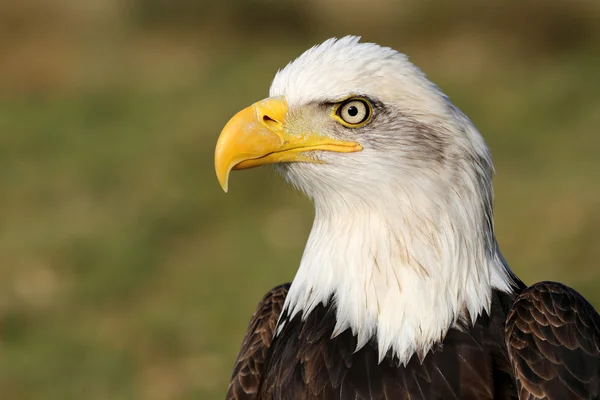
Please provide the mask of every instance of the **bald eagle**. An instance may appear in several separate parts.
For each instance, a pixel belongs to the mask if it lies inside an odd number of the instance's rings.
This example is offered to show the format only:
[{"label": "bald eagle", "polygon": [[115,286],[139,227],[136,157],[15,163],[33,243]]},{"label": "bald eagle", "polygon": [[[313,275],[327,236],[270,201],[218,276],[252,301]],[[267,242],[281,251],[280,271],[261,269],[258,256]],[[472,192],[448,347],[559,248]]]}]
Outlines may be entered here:
[{"label": "bald eagle", "polygon": [[227,399],[600,399],[600,317],[591,305],[574,290],[559,283],[545,282],[526,287],[509,269],[495,239],[492,205],[492,159],[485,141],[468,118],[402,54],[390,48],[362,42],[356,37],[329,40],[312,48],[277,73],[271,85],[270,96],[237,113],[225,126],[216,144],[215,163],[217,177],[226,192],[230,170],[272,164],[294,186],[315,202],[315,220],[294,281],[270,290],[258,305],[236,361]]}]

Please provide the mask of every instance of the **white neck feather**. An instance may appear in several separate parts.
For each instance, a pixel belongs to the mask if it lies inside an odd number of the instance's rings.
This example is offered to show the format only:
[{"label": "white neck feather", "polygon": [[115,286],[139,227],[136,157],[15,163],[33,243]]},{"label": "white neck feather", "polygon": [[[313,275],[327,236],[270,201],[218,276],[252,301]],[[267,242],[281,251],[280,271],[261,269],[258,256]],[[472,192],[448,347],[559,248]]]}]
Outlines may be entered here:
[{"label": "white neck feather", "polygon": [[375,336],[378,344],[380,362],[390,349],[404,364],[416,353],[423,357],[434,345],[442,340],[450,327],[455,325],[459,317],[473,322],[482,311],[490,309],[492,287],[511,292],[511,277],[496,244],[491,224],[487,224],[486,208],[482,207],[477,190],[448,194],[439,198],[426,196],[422,190],[386,190],[370,200],[338,195],[330,192],[322,196],[315,196],[316,216],[300,266],[286,299],[285,310],[291,316],[301,312],[304,317],[319,304],[327,304],[332,295],[337,309],[337,321],[333,338],[348,328],[357,336],[359,349]]}]

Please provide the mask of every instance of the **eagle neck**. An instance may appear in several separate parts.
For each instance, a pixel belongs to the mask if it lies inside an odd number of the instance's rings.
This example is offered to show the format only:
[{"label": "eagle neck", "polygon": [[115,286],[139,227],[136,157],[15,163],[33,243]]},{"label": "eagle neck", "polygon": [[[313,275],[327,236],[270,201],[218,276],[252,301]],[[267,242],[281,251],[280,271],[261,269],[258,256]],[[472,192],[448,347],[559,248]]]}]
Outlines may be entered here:
[{"label": "eagle neck", "polygon": [[362,195],[329,193],[325,196],[315,196],[315,219],[300,266],[289,291],[284,309],[287,316],[292,317],[299,313],[305,318],[317,305],[335,302],[336,322],[332,338],[349,329],[357,338],[357,351],[375,337],[381,359],[390,351],[404,364],[416,353],[423,357],[461,319],[472,323],[484,311],[490,310],[492,288],[511,292],[511,275],[498,249],[487,209],[474,198],[464,205],[465,195],[436,197],[424,195],[410,198],[396,194],[403,192],[387,190],[369,198]]}]

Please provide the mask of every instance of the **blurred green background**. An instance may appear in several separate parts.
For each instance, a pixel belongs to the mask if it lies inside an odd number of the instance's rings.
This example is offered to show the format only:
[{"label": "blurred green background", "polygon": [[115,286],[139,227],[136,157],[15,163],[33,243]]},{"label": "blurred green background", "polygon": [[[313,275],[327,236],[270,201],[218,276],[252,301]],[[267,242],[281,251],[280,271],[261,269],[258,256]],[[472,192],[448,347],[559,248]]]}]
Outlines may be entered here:
[{"label": "blurred green background", "polygon": [[484,5],[478,0],[461,0],[456,2],[359,0],[248,1],[122,0],[7,0],[0,2],[0,399],[222,399],[234,359],[256,302],[269,288],[292,279],[312,222],[312,206],[271,173],[262,169],[232,173],[229,195],[223,194],[214,176],[212,156],[216,138],[228,118],[243,107],[266,96],[274,72],[310,46],[332,36],[356,34],[407,53],[473,121],[489,142],[495,159],[496,223],[500,245],[513,270],[527,283],[555,279],[572,285],[600,307],[600,1],[511,1]]}]

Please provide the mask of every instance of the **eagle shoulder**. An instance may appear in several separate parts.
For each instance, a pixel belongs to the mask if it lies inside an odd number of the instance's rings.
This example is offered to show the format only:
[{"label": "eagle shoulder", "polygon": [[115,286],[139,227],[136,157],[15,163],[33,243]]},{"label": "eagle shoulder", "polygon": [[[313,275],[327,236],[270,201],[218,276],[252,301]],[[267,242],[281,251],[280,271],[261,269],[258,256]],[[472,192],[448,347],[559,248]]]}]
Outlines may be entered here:
[{"label": "eagle shoulder", "polygon": [[288,283],[274,288],[263,297],[251,319],[234,366],[233,372],[228,389],[226,399],[230,400],[253,399],[257,399],[262,379],[263,367],[268,358],[271,344],[290,284]]},{"label": "eagle shoulder", "polygon": [[591,304],[573,289],[561,284],[552,282],[541,282],[524,289],[517,298],[507,318],[505,329],[505,338],[519,393],[519,399],[600,399],[600,317]]}]

